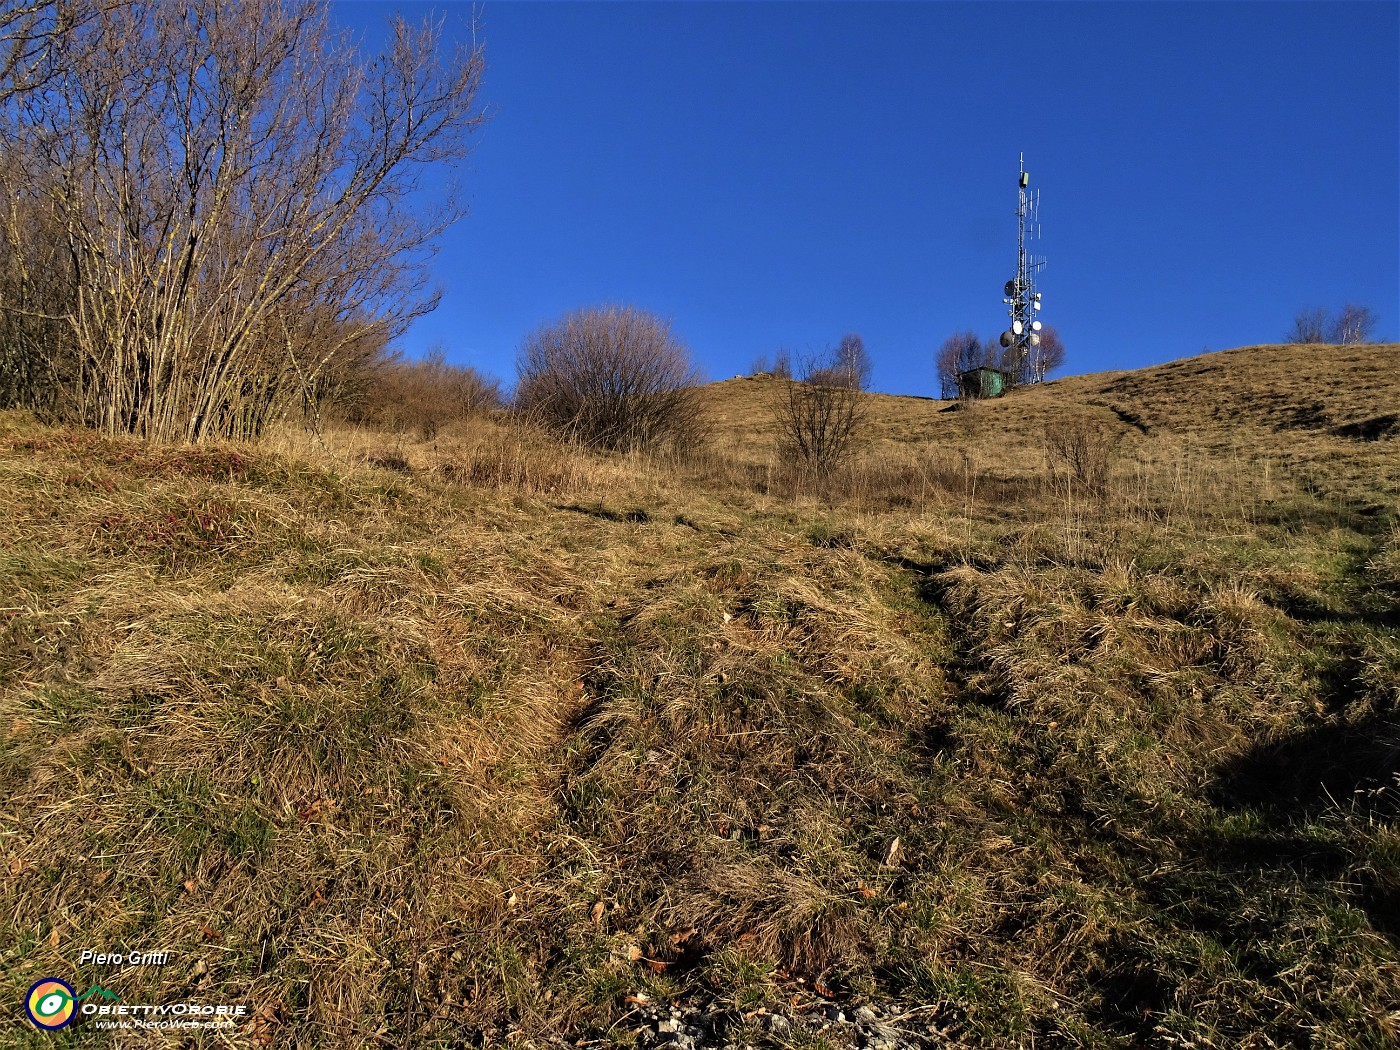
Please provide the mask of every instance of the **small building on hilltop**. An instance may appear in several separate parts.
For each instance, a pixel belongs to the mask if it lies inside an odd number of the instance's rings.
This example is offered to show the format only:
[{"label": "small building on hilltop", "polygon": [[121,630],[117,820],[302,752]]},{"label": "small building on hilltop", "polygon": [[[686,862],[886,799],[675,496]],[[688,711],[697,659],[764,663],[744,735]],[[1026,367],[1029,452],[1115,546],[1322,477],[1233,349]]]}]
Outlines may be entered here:
[{"label": "small building on hilltop", "polygon": [[1006,371],[986,366],[981,366],[958,373],[959,396],[963,398],[989,398],[1001,396],[1012,386],[1012,375]]}]

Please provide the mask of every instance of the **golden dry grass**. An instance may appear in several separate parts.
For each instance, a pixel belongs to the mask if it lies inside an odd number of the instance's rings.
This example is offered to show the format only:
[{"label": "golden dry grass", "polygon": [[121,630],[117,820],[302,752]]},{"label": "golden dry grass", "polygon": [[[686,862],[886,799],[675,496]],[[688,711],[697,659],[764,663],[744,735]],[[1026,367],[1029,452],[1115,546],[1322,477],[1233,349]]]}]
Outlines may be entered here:
[{"label": "golden dry grass", "polygon": [[[1400,436],[1383,420],[1400,399],[1399,347],[1241,349],[1139,372],[1071,378],[974,406],[877,396],[866,453],[837,478],[788,479],[773,460],[760,379],[711,385],[716,445],[688,459],[588,455],[504,419],[479,419],[422,441],[350,430],[280,433],[260,447],[167,448],[42,427],[21,414],[0,414],[0,784],[0,946],[11,1001],[42,975],[113,987],[128,1001],[245,1001],[258,1015],[220,1045],[417,1046],[629,1042],[629,998],[715,1002],[741,1025],[743,1013],[826,992],[844,1003],[894,998],[968,1046],[1387,1045],[1397,1037],[1400,774]],[[1119,436],[1106,493],[1097,496],[1047,464],[1046,426],[1087,419]],[[75,965],[81,948],[173,952],[170,967],[102,972]],[[151,1032],[124,1045],[166,1045]]]}]

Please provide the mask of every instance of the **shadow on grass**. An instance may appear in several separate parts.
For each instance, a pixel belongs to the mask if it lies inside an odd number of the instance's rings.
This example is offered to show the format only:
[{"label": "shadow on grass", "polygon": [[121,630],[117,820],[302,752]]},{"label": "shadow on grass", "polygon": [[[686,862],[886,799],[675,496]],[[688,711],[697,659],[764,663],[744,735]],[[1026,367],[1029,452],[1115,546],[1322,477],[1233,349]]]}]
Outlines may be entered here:
[{"label": "shadow on grass", "polygon": [[1340,826],[1392,824],[1400,817],[1400,721],[1393,716],[1372,715],[1347,721],[1340,719],[1259,744],[1223,765],[1211,789],[1212,801],[1226,810],[1255,812],[1261,820],[1253,831],[1215,840],[1206,846],[1213,858],[1226,865],[1287,867],[1308,881],[1329,881],[1344,877],[1351,886],[1353,899],[1377,931],[1400,941],[1400,872],[1393,864],[1359,864],[1354,843],[1318,834],[1317,821],[1330,817]]},{"label": "shadow on grass", "polygon": [[1336,721],[1297,732],[1286,737],[1261,743],[1226,763],[1219,771],[1212,793],[1217,805],[1252,807],[1276,816],[1313,816],[1330,807],[1380,814],[1388,808],[1400,811],[1396,794],[1400,779],[1400,722],[1376,714],[1353,721]]}]

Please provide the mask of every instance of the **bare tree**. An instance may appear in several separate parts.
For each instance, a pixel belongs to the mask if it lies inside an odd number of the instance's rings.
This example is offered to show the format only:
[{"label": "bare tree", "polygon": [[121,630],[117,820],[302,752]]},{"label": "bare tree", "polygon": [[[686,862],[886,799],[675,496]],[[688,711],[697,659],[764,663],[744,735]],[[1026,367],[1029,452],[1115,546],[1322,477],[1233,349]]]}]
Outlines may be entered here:
[{"label": "bare tree", "polygon": [[575,311],[527,336],[519,357],[516,408],[531,414],[556,433],[602,450],[666,447],[685,449],[703,438],[705,430],[703,406],[696,385],[701,381],[683,344],[673,336],[669,321],[635,307],[613,305]]},{"label": "bare tree", "polygon": [[1315,307],[1300,311],[1295,317],[1293,326],[1286,337],[1288,342],[1298,344],[1316,344],[1325,343],[1351,345],[1368,342],[1375,326],[1376,317],[1369,307],[1347,303],[1335,317],[1330,317],[1322,307]]},{"label": "bare tree", "polygon": [[752,363],[749,375],[754,376],[766,376],[778,379],[790,379],[792,375],[791,352],[786,348],[778,348],[770,365],[767,355],[761,355]]},{"label": "bare tree", "polygon": [[129,0],[5,0],[0,5],[0,106],[16,95],[41,88],[59,70],[55,45],[66,36],[87,23],[99,12],[125,7]]},{"label": "bare tree", "polygon": [[990,363],[989,352],[996,353],[996,342],[984,343],[972,331],[962,331],[949,336],[941,346],[936,356],[936,365],[940,386],[940,394],[943,399],[953,399],[959,396],[958,376],[963,372]]},{"label": "bare tree", "polygon": [[[331,32],[325,8],[305,0],[194,0],[176,10],[158,2],[100,6],[82,24],[50,39],[58,64],[42,90],[16,94],[10,140],[27,169],[3,187],[9,201],[43,202],[59,225],[76,292],[61,317],[71,330],[76,362],[65,392],[77,418],[107,430],[183,439],[250,434],[300,402],[350,346],[370,333],[395,334],[438,301],[423,291],[430,242],[463,212],[450,203],[431,215],[409,209],[420,163],[461,160],[470,134],[484,119],[475,100],[485,62],[475,43],[440,61],[441,21],[414,27],[395,17],[387,51],[363,61],[346,35]],[[32,190],[36,178],[55,187],[45,200]]]},{"label": "bare tree", "polygon": [[1044,325],[1039,333],[1039,343],[1031,348],[1027,364],[1034,381],[1039,382],[1044,381],[1046,374],[1063,365],[1065,358],[1065,351],[1063,343],[1056,329],[1052,326]]},{"label": "bare tree", "polygon": [[1368,342],[1377,320],[1370,308],[1347,303],[1332,323],[1330,330],[1331,342],[1347,345],[1353,345]]},{"label": "bare tree", "polygon": [[832,363],[819,375],[810,376],[809,380],[823,385],[844,386],[862,390],[868,390],[873,373],[873,363],[861,337],[853,332],[843,336],[833,356]]},{"label": "bare tree", "polygon": [[1295,317],[1293,326],[1286,337],[1287,342],[1298,344],[1313,344],[1327,342],[1327,313],[1321,306],[1299,311]]},{"label": "bare tree", "polygon": [[787,379],[775,392],[771,408],[778,427],[778,451],[784,462],[823,472],[836,467],[854,451],[866,421],[866,396],[859,385],[821,382],[824,377],[841,376],[841,357],[838,349],[820,357],[809,357],[802,362],[801,380]]},{"label": "bare tree", "polygon": [[771,373],[775,379],[791,379],[793,375],[792,356],[791,351],[785,347],[781,347],[775,352]]}]

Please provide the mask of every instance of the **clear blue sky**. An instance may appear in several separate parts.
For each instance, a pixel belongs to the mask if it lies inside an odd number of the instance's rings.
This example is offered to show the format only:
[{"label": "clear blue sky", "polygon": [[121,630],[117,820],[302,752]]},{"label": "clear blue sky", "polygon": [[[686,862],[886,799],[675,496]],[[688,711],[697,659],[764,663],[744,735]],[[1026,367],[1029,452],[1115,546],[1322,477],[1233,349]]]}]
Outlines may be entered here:
[{"label": "clear blue sky", "polygon": [[[471,214],[445,237],[433,267],[445,294],[440,310],[416,324],[401,346],[414,357],[440,342],[451,361],[473,365],[513,384],[515,353],[528,330],[573,308],[615,300],[667,315],[709,379],[730,378],[782,345],[802,353],[859,332],[875,361],[875,388],[893,393],[935,393],[932,353],[956,329],[994,336],[1006,325],[1001,286],[1014,273],[1018,152],[1041,194],[1043,318],[1058,328],[1067,347],[1066,374],[1143,366],[1214,349],[1279,340],[1301,307],[1368,304],[1379,317],[1376,339],[1400,336],[1400,3],[1222,3],[543,3],[490,0],[481,8],[487,59],[484,95],[493,112],[463,177]],[[374,39],[390,10],[420,18],[429,5],[340,2],[332,17]],[[458,28],[471,16],[468,6],[436,4]]]}]

